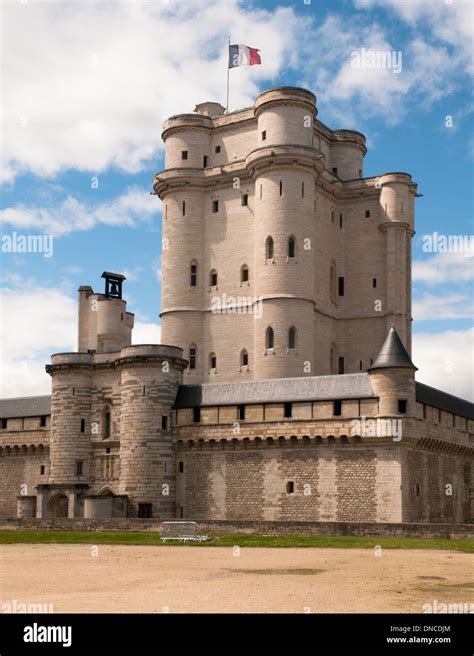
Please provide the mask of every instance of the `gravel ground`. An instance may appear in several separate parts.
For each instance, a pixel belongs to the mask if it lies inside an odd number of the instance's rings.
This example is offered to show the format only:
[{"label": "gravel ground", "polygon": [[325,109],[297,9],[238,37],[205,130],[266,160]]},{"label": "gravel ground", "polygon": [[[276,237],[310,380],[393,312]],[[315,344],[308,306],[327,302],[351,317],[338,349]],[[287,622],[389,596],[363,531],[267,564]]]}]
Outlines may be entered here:
[{"label": "gravel ground", "polygon": [[241,548],[239,556],[236,549],[208,547],[168,547],[17,544],[0,546],[0,592],[2,604],[40,602],[53,605],[54,612],[254,612],[258,613],[277,612],[364,612],[423,612],[423,604],[442,603],[474,603],[474,559],[472,555],[457,552],[424,550],[384,550],[378,558],[373,550],[357,549],[275,548]]}]

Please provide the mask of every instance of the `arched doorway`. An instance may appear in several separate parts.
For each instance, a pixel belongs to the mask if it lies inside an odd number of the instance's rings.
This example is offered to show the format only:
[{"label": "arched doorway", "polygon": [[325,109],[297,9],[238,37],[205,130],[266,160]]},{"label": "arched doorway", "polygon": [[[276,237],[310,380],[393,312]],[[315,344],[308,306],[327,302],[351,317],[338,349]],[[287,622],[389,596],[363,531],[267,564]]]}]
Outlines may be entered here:
[{"label": "arched doorway", "polygon": [[49,509],[49,516],[52,518],[68,518],[68,497],[64,494],[55,494],[50,500],[48,505]]}]

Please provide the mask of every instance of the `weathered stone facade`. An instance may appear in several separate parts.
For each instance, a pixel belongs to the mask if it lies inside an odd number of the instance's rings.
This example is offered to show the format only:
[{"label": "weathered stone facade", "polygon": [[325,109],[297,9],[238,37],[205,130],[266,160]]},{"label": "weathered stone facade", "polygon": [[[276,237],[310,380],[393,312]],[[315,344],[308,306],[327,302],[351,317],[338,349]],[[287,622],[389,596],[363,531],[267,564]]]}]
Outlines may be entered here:
[{"label": "weathered stone facade", "polygon": [[[284,88],[261,93],[254,108],[224,115],[215,103],[198,106],[197,113],[169,118],[165,125],[166,169],[154,178],[154,190],[163,200],[163,275],[162,336],[167,345],[130,345],[134,319],[121,295],[123,276],[105,272],[105,294],[80,286],[78,352],[53,355],[47,369],[52,381],[51,397],[0,400],[0,516],[30,520],[155,518],[255,524],[308,522],[342,526],[349,522],[398,526],[402,523],[463,524],[474,521],[474,416],[472,404],[415,382],[415,367],[409,357],[411,337],[411,244],[416,186],[406,173],[389,173],[376,178],[362,178],[365,138],[355,131],[331,131],[315,118],[315,96],[305,90]],[[248,307],[262,314],[211,311],[217,295],[258,299]]]}]

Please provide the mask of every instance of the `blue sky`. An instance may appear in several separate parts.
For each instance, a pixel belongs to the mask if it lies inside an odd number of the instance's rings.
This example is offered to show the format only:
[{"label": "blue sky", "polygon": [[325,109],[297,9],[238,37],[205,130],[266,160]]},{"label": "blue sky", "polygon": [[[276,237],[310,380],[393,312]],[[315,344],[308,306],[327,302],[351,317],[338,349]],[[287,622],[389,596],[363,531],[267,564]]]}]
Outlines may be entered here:
[{"label": "blue sky", "polygon": [[[192,111],[197,102],[225,99],[226,40],[261,48],[263,65],[231,70],[231,109],[251,105],[260,89],[286,84],[309,87],[318,96],[318,118],[333,128],[353,128],[366,134],[369,146],[363,170],[366,177],[390,171],[409,171],[423,196],[417,200],[414,245],[414,360],[420,369],[419,379],[465,397],[472,395],[472,297],[473,260],[464,253],[427,253],[422,250],[423,236],[434,231],[444,235],[470,235],[473,231],[473,168],[474,146],[472,82],[472,3],[454,0],[372,0],[252,1],[171,0],[164,2],[88,2],[86,13],[81,2],[28,2],[25,6],[13,1],[2,6],[4,75],[1,208],[2,234],[54,234],[54,255],[4,253],[1,263],[3,396],[48,392],[49,380],[42,369],[51,352],[75,349],[75,298],[78,285],[89,284],[101,292],[103,270],[121,271],[126,274],[125,296],[137,320],[136,342],[159,340],[161,202],[150,195],[152,176],[164,166],[160,129],[166,115]],[[350,69],[351,52],[362,48],[402,52],[402,71]]]}]

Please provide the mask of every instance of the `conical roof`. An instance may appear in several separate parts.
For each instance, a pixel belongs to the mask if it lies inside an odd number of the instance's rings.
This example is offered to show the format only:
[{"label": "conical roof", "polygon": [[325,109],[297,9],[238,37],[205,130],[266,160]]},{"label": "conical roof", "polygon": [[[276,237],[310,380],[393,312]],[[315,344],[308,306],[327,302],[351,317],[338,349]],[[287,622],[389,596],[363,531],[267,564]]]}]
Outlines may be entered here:
[{"label": "conical roof", "polygon": [[373,364],[368,370],[369,371],[376,369],[387,368],[409,368],[417,370],[417,368],[411,360],[393,324],[392,325],[379,353]]}]

